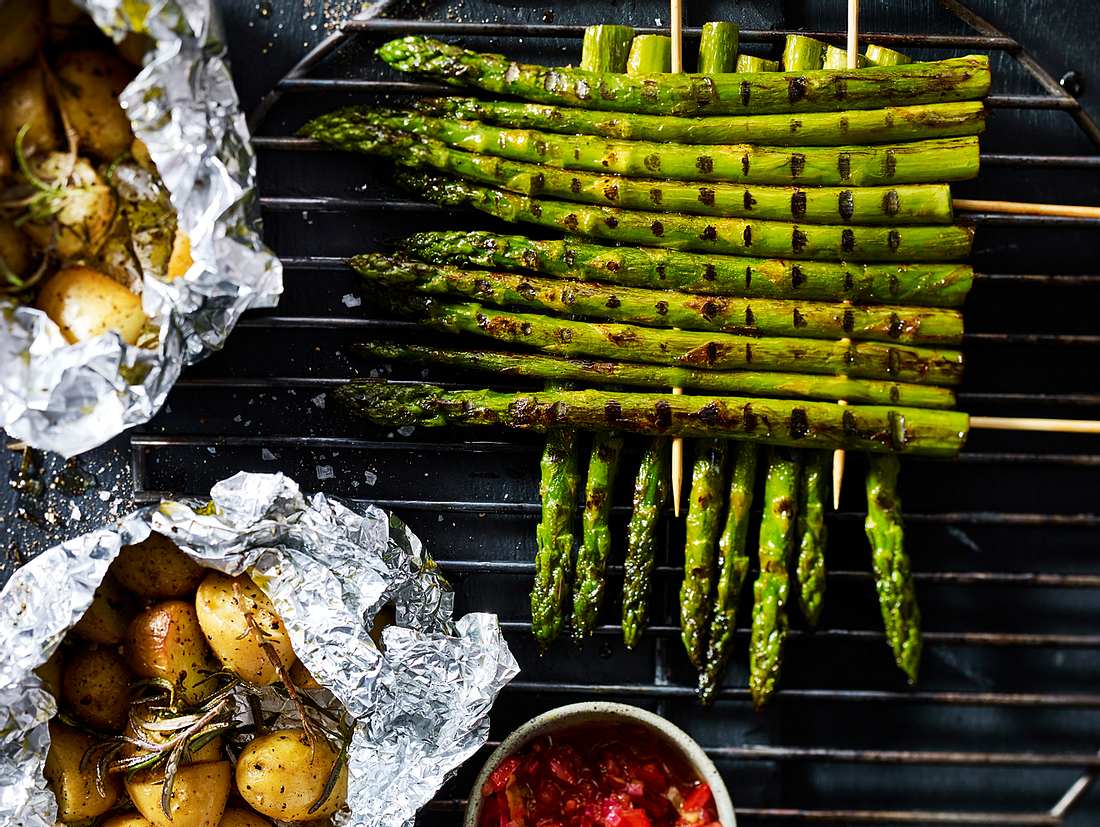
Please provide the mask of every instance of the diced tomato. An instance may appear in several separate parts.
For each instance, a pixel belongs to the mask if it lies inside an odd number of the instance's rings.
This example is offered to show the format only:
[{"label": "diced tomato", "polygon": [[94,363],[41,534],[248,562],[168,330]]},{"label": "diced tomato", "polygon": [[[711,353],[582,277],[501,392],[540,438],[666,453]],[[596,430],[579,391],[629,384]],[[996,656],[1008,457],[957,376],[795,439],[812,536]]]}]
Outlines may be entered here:
[{"label": "diced tomato", "polygon": [[520,759],[515,756],[509,756],[491,773],[488,779],[484,784],[482,790],[482,795],[488,795],[492,793],[503,789],[515,774],[520,765]]},{"label": "diced tomato", "polygon": [[712,794],[709,785],[705,784],[699,784],[690,793],[683,802],[682,812],[697,811],[701,810],[708,806],[713,800]]}]

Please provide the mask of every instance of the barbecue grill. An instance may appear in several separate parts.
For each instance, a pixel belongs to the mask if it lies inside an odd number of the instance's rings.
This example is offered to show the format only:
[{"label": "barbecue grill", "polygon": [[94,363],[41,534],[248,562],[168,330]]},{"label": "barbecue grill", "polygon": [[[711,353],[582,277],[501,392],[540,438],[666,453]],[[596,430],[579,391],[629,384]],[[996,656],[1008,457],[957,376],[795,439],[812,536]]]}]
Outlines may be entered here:
[{"label": "barbecue grill", "polygon": [[[281,81],[253,117],[268,239],[289,272],[281,309],[244,318],[225,351],[185,374],[163,414],[131,438],[136,499],[153,501],[168,492],[200,492],[236,470],[285,471],[309,487],[390,508],[409,523],[455,585],[460,610],[498,611],[524,672],[504,693],[493,714],[494,742],[532,715],[553,706],[597,696],[652,707],[694,735],[724,771],[743,825],[819,822],[1036,825],[1097,823],[1100,801],[1087,793],[1100,768],[1100,691],[1097,680],[1100,509],[1094,500],[1100,441],[1093,437],[976,432],[958,461],[904,460],[901,485],[910,549],[926,628],[921,684],[906,688],[883,640],[863,534],[862,461],[852,456],[840,512],[830,515],[829,589],[820,631],[809,633],[794,617],[781,688],[768,711],[753,713],[747,690],[746,629],[717,704],[704,710],[694,700],[694,673],[679,644],[676,620],[683,524],[669,513],[663,523],[650,630],[635,653],[624,650],[617,625],[622,566],[613,566],[597,636],[580,648],[563,640],[540,658],[530,634],[527,597],[533,563],[540,444],[530,437],[473,431],[389,431],[347,421],[325,407],[325,392],[346,379],[376,374],[461,387],[480,380],[455,372],[373,364],[355,359],[349,345],[376,336],[424,336],[416,327],[373,311],[369,294],[343,265],[343,256],[382,248],[413,229],[508,228],[473,214],[442,209],[392,188],[385,162],[329,152],[292,134],[307,118],[343,104],[455,90],[398,78],[369,54],[384,39],[410,33],[430,34],[540,62],[576,61],[583,25],[471,23],[376,19],[350,22]],[[981,274],[966,307],[968,376],[958,398],[970,413],[1091,418],[1100,415],[1093,303],[1100,297],[1094,259],[1100,221],[973,214],[964,216],[980,226],[974,261]],[[973,33],[867,34],[865,39],[935,59],[978,50],[994,57],[994,85],[981,179],[955,188],[964,197],[1086,202],[1100,166],[1100,132],[1076,100],[1017,42],[952,0],[941,0]],[[476,759],[422,815],[422,824],[456,824]],[[785,31],[742,30],[741,43],[761,54],[783,40]],[[619,556],[631,486],[620,476],[615,514]],[[842,30],[808,34],[843,45]]]}]

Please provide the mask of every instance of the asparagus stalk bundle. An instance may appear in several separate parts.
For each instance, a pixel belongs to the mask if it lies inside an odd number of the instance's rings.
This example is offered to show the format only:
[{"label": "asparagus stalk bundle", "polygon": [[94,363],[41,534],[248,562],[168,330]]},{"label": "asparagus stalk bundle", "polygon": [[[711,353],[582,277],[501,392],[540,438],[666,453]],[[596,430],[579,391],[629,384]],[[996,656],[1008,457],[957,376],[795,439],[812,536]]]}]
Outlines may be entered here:
[{"label": "asparagus stalk bundle", "polygon": [[594,434],[586,482],[582,541],[575,570],[573,619],[572,626],[574,638],[579,641],[591,635],[596,623],[606,584],[606,570],[611,544],[609,520],[615,478],[624,441],[621,435],[607,430]]},{"label": "asparagus stalk bundle", "polygon": [[953,181],[974,178],[979,170],[978,140],[972,136],[941,138],[906,143],[863,146],[813,146],[791,147],[748,144],[695,145],[641,141],[620,141],[591,135],[567,135],[523,129],[505,129],[480,122],[431,117],[420,112],[376,111],[350,106],[316,118],[305,125],[299,133],[342,149],[378,152],[378,142],[394,131],[435,139],[453,147],[492,156],[565,169],[648,178],[781,185],[791,184],[852,187]]},{"label": "asparagus stalk bundle", "polygon": [[580,64],[580,69],[591,72],[625,72],[634,32],[633,28],[625,25],[602,24],[587,27],[584,34]]},{"label": "asparagus stalk bundle", "polygon": [[749,563],[747,544],[749,513],[752,504],[759,448],[752,442],[736,443],[728,495],[728,507],[726,521],[718,543],[719,567],[715,600],[704,667],[699,676],[699,692],[701,701],[706,705],[711,702],[719,686],[731,653],[740,595],[748,575]]},{"label": "asparagus stalk bundle", "polygon": [[846,337],[859,340],[931,345],[959,345],[962,337],[962,315],[958,311],[936,308],[884,306],[852,307],[841,304],[699,296],[671,291],[611,286],[501,272],[461,270],[453,267],[397,259],[381,254],[365,254],[353,257],[349,264],[372,284],[431,295],[460,296],[503,307],[624,322],[652,327],[669,327],[743,334],[835,339]]},{"label": "asparagus stalk bundle", "polygon": [[646,624],[651,577],[656,557],[656,529],[661,510],[667,498],[670,460],[669,439],[655,436],[648,444],[642,455],[634,488],[632,513],[627,529],[627,545],[624,569],[625,573],[622,615],[622,627],[625,645],[629,648],[634,648]]},{"label": "asparagus stalk bundle", "polygon": [[748,369],[835,375],[842,372],[856,378],[885,379],[933,385],[957,385],[962,376],[962,355],[958,351],[870,342],[858,343],[782,337],[760,337],[694,331],[662,330],[626,324],[577,321],[486,307],[476,303],[445,304],[420,296],[383,299],[393,310],[411,315],[426,326],[448,333],[476,335],[511,344],[520,344],[567,357],[592,357],[717,370]]},{"label": "asparagus stalk bundle", "polygon": [[822,609],[826,583],[825,559],[826,531],[824,518],[832,456],[824,452],[809,452],[805,458],[799,493],[797,528],[797,579],[799,587],[799,602],[804,616],[811,627],[816,626]]},{"label": "asparagus stalk bundle", "polygon": [[652,388],[677,387],[714,394],[833,400],[842,398],[854,403],[930,408],[953,408],[955,403],[954,393],[948,388],[842,377],[755,371],[715,371],[632,363],[569,359],[526,352],[520,353],[483,350],[452,350],[434,346],[384,342],[370,342],[353,345],[355,352],[372,358],[481,371],[499,376],[568,381],[594,385],[629,386]]},{"label": "asparagus stalk bundle", "polygon": [[[739,54],[735,69],[739,73],[778,72],[780,68],[779,62],[752,55],[744,54]],[[818,114],[816,113],[805,113],[808,114]]]},{"label": "asparagus stalk bundle", "polygon": [[348,414],[385,426],[492,426],[539,432],[568,428],[598,431],[607,429],[658,436],[718,437],[813,449],[847,449],[879,453],[888,452],[951,457],[959,452],[968,432],[968,416],[962,412],[882,406],[863,406],[793,400],[577,390],[549,390],[533,392],[502,392],[486,389],[448,391],[432,385],[376,382],[352,382],[335,390],[336,401]]},{"label": "asparagus stalk bundle", "polygon": [[433,263],[531,271],[543,274],[645,288],[662,288],[706,295],[742,296],[748,298],[795,298],[818,301],[848,299],[857,304],[902,304],[957,307],[962,304],[973,282],[973,269],[967,264],[918,263],[906,264],[862,264],[843,262],[790,261],[691,253],[650,247],[608,247],[573,238],[542,240],[483,232],[426,232],[409,237],[400,245],[408,255]]},{"label": "asparagus stalk bundle", "polygon": [[690,661],[700,672],[704,667],[708,627],[710,616],[710,598],[714,576],[714,562],[724,504],[723,497],[727,444],[725,439],[707,439],[697,442],[686,525],[684,574],[680,592],[680,615],[682,639]]},{"label": "asparagus stalk bundle", "polygon": [[856,72],[824,71],[716,75],[676,74],[660,77],[588,72],[578,69],[523,64],[500,55],[479,53],[420,36],[409,36],[385,43],[376,53],[387,63],[398,70],[436,78],[449,83],[539,102],[577,106],[591,109],[658,114],[759,114],[881,108],[885,105],[933,103],[984,98],[990,86],[989,58],[977,55],[894,67],[874,67]]},{"label": "asparagus stalk bundle", "polygon": [[405,187],[445,206],[471,206],[485,213],[509,222],[523,222],[600,240],[730,255],[755,254],[814,260],[891,261],[944,261],[968,256],[972,245],[973,228],[960,225],[895,227],[792,224],[778,222],[651,213],[542,200],[438,176],[409,172],[397,176]]},{"label": "asparagus stalk bundle", "polygon": [[698,72],[702,74],[721,74],[733,72],[736,66],[739,43],[739,30],[737,25],[731,22],[706,22],[702,28],[698,56]]}]

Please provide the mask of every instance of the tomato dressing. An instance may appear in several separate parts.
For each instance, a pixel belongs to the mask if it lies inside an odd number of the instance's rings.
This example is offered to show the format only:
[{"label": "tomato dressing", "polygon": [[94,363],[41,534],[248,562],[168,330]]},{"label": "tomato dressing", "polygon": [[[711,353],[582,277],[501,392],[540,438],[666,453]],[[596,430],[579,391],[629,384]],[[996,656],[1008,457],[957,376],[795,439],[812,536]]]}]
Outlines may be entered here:
[{"label": "tomato dressing", "polygon": [[481,788],[483,797],[479,827],[720,827],[710,787],[697,778],[677,748],[640,725],[596,725],[572,728],[538,738],[501,762]]}]

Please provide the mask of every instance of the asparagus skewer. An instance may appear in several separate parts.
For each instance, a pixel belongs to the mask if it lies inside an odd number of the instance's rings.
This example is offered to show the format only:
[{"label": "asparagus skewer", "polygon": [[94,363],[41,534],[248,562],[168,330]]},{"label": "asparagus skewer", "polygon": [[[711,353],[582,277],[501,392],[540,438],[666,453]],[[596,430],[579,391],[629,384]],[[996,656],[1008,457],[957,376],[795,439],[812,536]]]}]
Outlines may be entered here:
[{"label": "asparagus skewer", "polygon": [[591,72],[625,72],[634,32],[632,27],[623,25],[601,24],[586,27],[584,34],[580,64],[580,69]]},{"label": "asparagus skewer", "polygon": [[706,648],[715,553],[721,525],[727,442],[720,439],[708,439],[697,442],[686,525],[684,574],[680,592],[680,614],[682,639],[690,661],[697,670],[703,671]]},{"label": "asparagus skewer", "polygon": [[871,261],[941,261],[968,257],[973,239],[972,226],[849,227],[678,215],[650,213],[541,200],[433,175],[405,172],[398,175],[398,180],[408,189],[446,206],[469,206],[506,221],[523,222],[583,236],[615,242],[650,245],[710,253],[778,255],[797,259]]},{"label": "asparagus skewer", "polygon": [[739,45],[739,30],[737,25],[731,22],[706,22],[702,28],[698,56],[698,73],[705,74],[729,73],[735,70]]},{"label": "asparagus skewer", "polygon": [[750,562],[746,547],[749,521],[759,450],[757,445],[751,442],[736,443],[728,497],[728,509],[725,525],[719,540],[719,568],[714,613],[711,621],[705,666],[699,678],[699,692],[701,701],[706,705],[711,702],[719,686],[731,653],[740,595],[747,577]]},{"label": "asparagus skewer", "polygon": [[822,68],[825,44],[815,39],[801,35],[787,35],[782,60],[783,70],[790,72],[798,72]]},{"label": "asparagus skewer", "polygon": [[422,113],[348,107],[316,118],[305,125],[299,133],[342,149],[376,152],[380,129],[415,134],[472,152],[563,169],[648,178],[781,185],[791,184],[852,187],[942,182],[975,178],[979,169],[978,141],[974,136],[934,139],[896,144],[864,146],[811,146],[791,147],[744,144],[694,145],[645,141],[623,141],[588,135],[566,135],[522,129],[506,129],[479,122],[430,117]]},{"label": "asparagus skewer", "polygon": [[[780,68],[779,62],[747,54],[739,54],[736,65],[736,72],[741,73],[778,72]],[[765,115],[751,117],[769,117]],[[816,113],[806,113],[811,115]]]},{"label": "asparagus skewer", "polygon": [[872,548],[872,566],[887,639],[898,665],[913,684],[917,679],[922,647],[920,616],[908,557],[904,550],[904,530],[897,488],[897,477],[900,464],[895,456],[869,456],[869,466],[866,480],[868,511],[865,523],[866,532]]},{"label": "asparagus skewer", "polygon": [[973,269],[967,264],[868,264],[797,261],[712,255],[642,247],[610,247],[572,238],[541,240],[483,232],[431,232],[414,235],[403,242],[402,249],[413,257],[435,263],[532,271],[549,275],[646,288],[662,288],[697,294],[742,296],[748,298],[795,298],[821,301],[848,299],[858,304],[894,303],[927,306],[961,306],[973,282]]},{"label": "asparagus skewer", "polygon": [[819,70],[811,72],[713,75],[675,74],[661,79],[585,71],[577,69],[522,64],[500,55],[477,53],[418,35],[390,41],[378,49],[378,55],[394,68],[444,80],[450,83],[540,102],[579,106],[584,108],[658,114],[759,114],[878,108],[885,105],[929,103],[978,99],[987,94],[990,83],[989,60],[984,56],[972,56],[894,67],[874,67],[860,74]]},{"label": "asparagus skewer", "polygon": [[843,448],[873,452],[895,452],[949,457],[959,453],[968,431],[968,416],[962,412],[880,406],[842,406],[832,403],[755,398],[612,392],[599,390],[508,392],[481,389],[447,391],[431,385],[357,382],[342,386],[334,392],[337,403],[349,414],[385,426],[418,425],[429,427],[448,425],[505,427],[540,432],[563,428],[622,431],[660,436],[719,437],[812,449]]},{"label": "asparagus skewer", "polygon": [[666,35],[636,35],[631,43],[625,71],[628,76],[638,76],[671,72],[671,56],[672,46],[671,39]]},{"label": "asparagus skewer", "polygon": [[853,403],[929,408],[953,408],[956,398],[950,388],[838,377],[754,371],[713,371],[622,362],[609,362],[584,359],[568,359],[527,352],[517,353],[483,350],[451,350],[422,345],[387,342],[366,342],[352,346],[357,353],[373,358],[482,371],[496,375],[558,380],[600,385],[658,388],[677,386],[696,391],[720,394],[828,400],[844,398]]},{"label": "asparagus skewer", "polygon": [[824,452],[809,452],[805,458],[799,494],[797,530],[797,577],[799,588],[799,602],[804,616],[811,627],[816,626],[822,609],[826,583],[825,559],[826,533],[824,518],[832,456]]},{"label": "asparagus skewer", "polygon": [[656,526],[668,493],[669,463],[669,440],[664,437],[656,437],[650,441],[642,455],[634,489],[632,514],[627,529],[627,544],[623,601],[622,627],[625,645],[630,649],[635,646],[646,624],[651,577],[656,555]]},{"label": "asparagus skewer", "polygon": [[500,306],[539,312],[612,320],[652,327],[671,327],[745,334],[834,339],[846,336],[858,340],[934,345],[958,345],[963,337],[962,313],[948,309],[891,306],[853,307],[842,304],[760,299],[751,300],[685,295],[673,291],[611,286],[500,272],[460,269],[448,266],[396,259],[382,254],[362,254],[349,259],[351,266],[372,284],[431,295],[460,296]]},{"label": "asparagus skewer", "polygon": [[615,432],[601,431],[594,434],[586,483],[583,528],[583,539],[578,556],[574,583],[573,636],[578,641],[592,634],[606,585],[606,570],[611,544],[609,521],[614,483],[624,439]]},{"label": "asparagus skewer", "polygon": [[765,488],[764,512],[760,529],[759,550],[760,575],[754,585],[753,619],[750,643],[750,672],[749,683],[754,705],[758,710],[765,705],[775,690],[779,676],[783,648],[789,625],[787,606],[790,588],[787,567],[793,544],[798,484],[801,471],[799,455],[788,452],[772,451],[769,458]]}]

